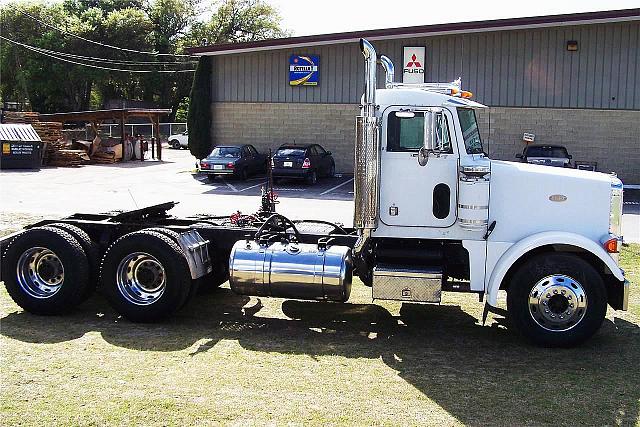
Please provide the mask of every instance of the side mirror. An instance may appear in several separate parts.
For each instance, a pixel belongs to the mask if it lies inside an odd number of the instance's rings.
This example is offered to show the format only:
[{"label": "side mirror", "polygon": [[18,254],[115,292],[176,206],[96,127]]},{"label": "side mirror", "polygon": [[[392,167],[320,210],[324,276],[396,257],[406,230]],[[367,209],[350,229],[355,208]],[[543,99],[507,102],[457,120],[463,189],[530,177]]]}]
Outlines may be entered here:
[{"label": "side mirror", "polygon": [[440,148],[438,144],[436,120],[436,116],[439,111],[431,110],[424,112],[424,130],[423,147],[420,148],[418,155],[418,162],[421,166],[425,166],[428,161],[429,154],[434,153],[440,153]]},{"label": "side mirror", "polygon": [[572,155],[568,155],[568,159],[572,159]]},{"label": "side mirror", "polygon": [[523,158],[523,154],[521,153],[517,153],[515,157],[519,159],[522,159]]}]

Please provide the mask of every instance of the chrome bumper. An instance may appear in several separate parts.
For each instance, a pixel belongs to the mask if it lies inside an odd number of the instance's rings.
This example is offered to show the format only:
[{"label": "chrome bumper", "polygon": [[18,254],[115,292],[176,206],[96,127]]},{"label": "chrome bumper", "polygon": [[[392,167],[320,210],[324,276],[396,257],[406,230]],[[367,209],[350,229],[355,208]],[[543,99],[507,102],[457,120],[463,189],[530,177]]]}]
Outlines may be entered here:
[{"label": "chrome bumper", "polygon": [[623,284],[623,288],[622,293],[623,291],[622,298],[622,306],[621,310],[623,311],[627,311],[628,309],[628,304],[630,288],[630,281],[625,279]]}]

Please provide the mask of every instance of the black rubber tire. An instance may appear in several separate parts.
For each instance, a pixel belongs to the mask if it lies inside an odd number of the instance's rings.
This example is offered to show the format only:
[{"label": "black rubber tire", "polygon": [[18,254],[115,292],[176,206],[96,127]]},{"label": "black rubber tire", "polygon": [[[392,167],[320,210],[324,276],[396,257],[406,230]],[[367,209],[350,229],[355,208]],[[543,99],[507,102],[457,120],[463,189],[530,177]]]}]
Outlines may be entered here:
[{"label": "black rubber tire", "polygon": [[97,244],[93,242],[86,232],[78,227],[70,224],[62,223],[54,223],[47,226],[61,229],[72,235],[80,244],[87,258],[89,266],[89,279],[83,299],[84,300],[88,299],[93,293],[99,284],[99,275],[101,256],[99,248]]},{"label": "black rubber tire", "polygon": [[330,178],[334,177],[335,175],[335,163],[332,162],[332,163],[328,172],[327,177]]},{"label": "black rubber tire", "polygon": [[[511,322],[520,333],[535,344],[547,347],[570,347],[578,345],[592,336],[600,327],[605,317],[607,308],[607,297],[606,288],[602,278],[595,268],[583,259],[573,254],[561,253],[540,254],[525,263],[516,271],[508,285],[507,296],[508,315]],[[584,289],[588,303],[584,316],[577,324],[567,331],[550,331],[543,328],[534,321],[529,311],[528,302],[529,294],[536,283],[543,278],[555,274],[566,275],[578,281]]]},{"label": "black rubber tire", "polygon": [[180,149],[181,147],[180,142],[177,140],[173,140],[169,142],[170,146],[174,149]]},{"label": "black rubber tire", "polygon": [[[173,239],[156,231],[140,230],[126,235],[118,239],[110,246],[102,260],[101,271],[101,280],[105,295],[114,309],[128,319],[134,322],[155,322],[169,317],[183,305],[189,294],[191,287],[191,278],[187,262],[181,249]],[[137,305],[127,301],[119,291],[116,279],[117,266],[123,258],[132,252],[145,252],[155,257],[164,269],[166,278],[166,287],[164,292],[154,303],[147,305]]]},{"label": "black rubber tire", "polygon": [[238,176],[241,181],[245,181],[247,180],[249,176],[247,168],[245,166],[240,172]]},{"label": "black rubber tire", "polygon": [[[2,257],[2,263],[3,279],[7,290],[14,302],[26,311],[36,314],[47,315],[63,314],[70,311],[83,301],[89,279],[89,264],[81,244],[70,234],[62,229],[51,227],[36,227],[25,231],[14,238],[7,247]],[[7,272],[16,272],[18,261],[21,255],[27,250],[36,247],[41,247],[49,249],[57,255],[64,268],[64,278],[59,291],[50,297],[44,298],[37,298],[29,295],[19,286],[17,274],[7,274]]]},{"label": "black rubber tire", "polygon": [[309,185],[315,185],[317,182],[317,173],[314,169],[314,171],[310,171],[312,172],[306,177],[306,183]]}]

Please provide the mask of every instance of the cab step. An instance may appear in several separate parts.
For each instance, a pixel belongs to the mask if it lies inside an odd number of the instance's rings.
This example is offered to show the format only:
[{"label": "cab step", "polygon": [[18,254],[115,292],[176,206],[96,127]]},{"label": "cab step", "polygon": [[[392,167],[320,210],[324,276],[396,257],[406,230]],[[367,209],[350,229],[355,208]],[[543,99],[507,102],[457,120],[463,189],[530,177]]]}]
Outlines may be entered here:
[{"label": "cab step", "polygon": [[443,277],[442,267],[422,267],[385,264],[378,264],[373,270],[373,280],[372,293],[373,299],[407,301],[418,302],[439,303],[441,300],[441,296]]}]

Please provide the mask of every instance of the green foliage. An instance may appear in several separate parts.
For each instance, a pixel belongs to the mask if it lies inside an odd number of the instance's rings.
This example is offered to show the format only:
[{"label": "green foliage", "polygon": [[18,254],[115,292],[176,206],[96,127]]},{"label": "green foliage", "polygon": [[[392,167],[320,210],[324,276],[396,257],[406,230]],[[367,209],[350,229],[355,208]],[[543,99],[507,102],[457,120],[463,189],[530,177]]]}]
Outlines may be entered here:
[{"label": "green foliage", "polygon": [[[127,49],[168,54],[183,54],[186,47],[200,44],[203,37],[212,43],[247,41],[284,35],[279,26],[280,19],[275,10],[262,0],[231,0],[215,1],[193,0],[67,0],[59,2],[15,0],[1,5],[2,36],[30,45],[54,51],[119,61],[179,61],[175,57],[146,55],[112,49],[75,38],[38,23],[19,12],[23,11],[46,23],[90,40]],[[89,68],[58,61],[0,40],[0,99],[14,101],[29,101],[34,110],[44,112],[69,111],[103,107],[104,103],[111,100],[144,100],[164,108],[171,108],[177,115],[179,106],[189,93],[193,77],[191,73],[163,73],[135,74]],[[114,68],[151,69],[147,67],[104,63],[92,63],[101,66]],[[212,15],[202,13],[205,6],[213,6]],[[198,22],[199,16],[212,16],[207,22]],[[181,68],[192,68],[192,64],[186,64]]]},{"label": "green foliage", "polygon": [[219,7],[208,22],[198,23],[193,26],[190,36],[191,45],[199,45],[203,39],[210,44],[244,42],[283,37],[291,35],[280,28],[281,18],[276,9],[263,0],[227,0],[218,3]]},{"label": "green foliage", "polygon": [[188,137],[188,143],[191,154],[198,159],[204,159],[212,150],[213,143],[211,132],[211,82],[212,58],[209,56],[203,56],[200,60],[195,74],[191,90],[187,124],[189,130]]},{"label": "green foliage", "polygon": [[186,122],[187,120],[190,101],[189,97],[184,97],[180,102],[177,107],[175,117],[175,121],[180,122]]}]

